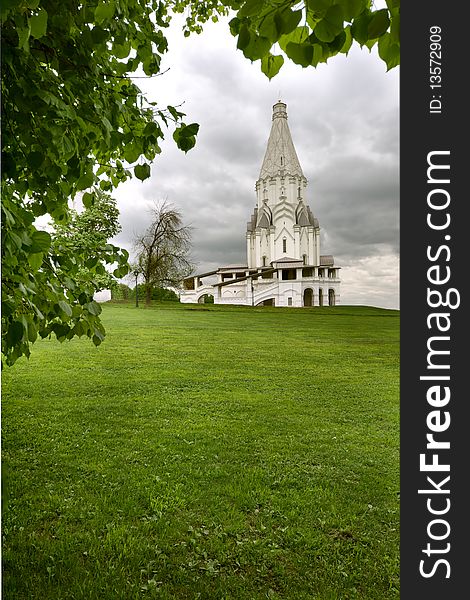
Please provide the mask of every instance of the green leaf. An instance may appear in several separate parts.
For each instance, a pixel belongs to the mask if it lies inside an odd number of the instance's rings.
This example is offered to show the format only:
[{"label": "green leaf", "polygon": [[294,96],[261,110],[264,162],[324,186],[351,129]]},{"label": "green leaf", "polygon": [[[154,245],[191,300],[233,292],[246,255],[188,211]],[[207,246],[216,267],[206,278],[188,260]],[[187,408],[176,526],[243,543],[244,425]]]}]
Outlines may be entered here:
[{"label": "green leaf", "polygon": [[[22,248],[22,239],[13,231],[11,231],[10,234],[11,239],[15,245],[18,250],[21,250]],[[8,243],[7,247],[10,247]]]},{"label": "green leaf", "polygon": [[109,35],[107,31],[102,28],[98,25],[91,30],[91,36],[94,43],[98,45],[108,39]]},{"label": "green leaf", "polygon": [[229,22],[229,27],[232,35],[235,36],[239,35],[240,29],[241,21],[239,18],[235,17]]},{"label": "green leaf", "polygon": [[127,58],[131,50],[131,46],[130,42],[126,40],[124,43],[120,44],[114,44],[113,47],[113,51],[116,57],[116,58],[121,59]]},{"label": "green leaf", "polygon": [[74,291],[76,288],[76,286],[73,280],[69,277],[65,276],[63,279],[63,282],[64,284],[69,290]]},{"label": "green leaf", "polygon": [[62,342],[64,341],[66,336],[69,332],[70,331],[70,327],[64,323],[54,323],[51,328],[52,330],[55,334],[58,341]]},{"label": "green leaf", "polygon": [[79,337],[80,337],[86,333],[86,328],[82,321],[78,321],[75,325],[73,329],[74,333]]},{"label": "green leaf", "polygon": [[395,44],[399,44],[400,42],[400,14],[392,16],[390,30],[391,42]]},{"label": "green leaf", "polygon": [[150,177],[150,165],[146,163],[143,164],[134,166],[134,170],[135,176],[142,181]]},{"label": "green leaf", "polygon": [[158,127],[156,123],[152,121],[148,123],[147,123],[144,129],[143,134],[145,137],[150,136],[156,134],[158,138]]},{"label": "green leaf", "polygon": [[30,24],[28,19],[28,27],[22,27],[16,26],[16,30],[18,37],[18,48],[29,52],[29,39],[31,32]]},{"label": "green leaf", "polygon": [[104,341],[105,337],[104,333],[99,329],[95,327],[94,330],[94,334],[92,339],[95,346],[99,345]]},{"label": "green leaf", "polygon": [[56,106],[59,104],[59,100],[57,96],[53,94],[48,90],[46,90],[38,89],[36,93],[46,104],[52,106]]},{"label": "green leaf", "polygon": [[334,5],[329,8],[324,17],[316,26],[314,31],[319,40],[325,42],[332,42],[338,34],[343,30],[343,13],[340,5]]},{"label": "green leaf", "polygon": [[195,146],[196,140],[195,136],[200,126],[196,123],[188,125],[183,125],[175,129],[173,136],[178,148],[186,152]]},{"label": "green leaf", "polygon": [[260,59],[268,53],[273,43],[267,38],[254,34],[251,38],[249,43],[243,51],[245,57],[253,61]]},{"label": "green leaf", "polygon": [[286,48],[288,43],[293,43],[300,44],[306,41],[310,34],[310,31],[308,27],[302,26],[297,28],[289,34],[281,36],[278,42],[282,50],[286,53]]},{"label": "green leaf", "polygon": [[350,49],[352,44],[352,40],[351,27],[349,26],[347,27],[346,27],[344,31],[345,35],[345,41],[342,47],[339,51],[342,53],[346,54],[348,53]]},{"label": "green leaf", "polygon": [[94,205],[95,197],[95,193],[85,192],[82,197],[82,202],[85,208],[89,208]]},{"label": "green leaf", "polygon": [[98,263],[99,259],[96,255],[94,256],[92,256],[85,261],[85,267],[89,269],[91,269]]},{"label": "green leaf", "polygon": [[146,75],[150,76],[156,74],[160,71],[160,57],[156,55],[152,55],[148,57],[143,61],[143,69]]},{"label": "green leaf", "polygon": [[79,191],[84,190],[89,188],[93,185],[94,179],[94,177],[93,172],[89,172],[84,174],[77,180],[76,187],[77,191]]},{"label": "green leaf", "polygon": [[59,301],[58,304],[61,310],[69,317],[73,316],[72,315],[72,309],[70,305],[66,302],[64,301]]},{"label": "green leaf", "polygon": [[95,11],[95,19],[98,24],[102,23],[105,20],[110,19],[114,16],[115,7],[114,0],[107,0],[105,1],[100,1]]},{"label": "green leaf", "polygon": [[37,336],[37,329],[35,323],[29,320],[28,325],[28,340],[32,343],[36,342]]},{"label": "green leaf", "polygon": [[238,35],[237,45],[237,49],[243,50],[247,47],[250,42],[251,38],[251,33],[249,29],[246,24],[243,24]]},{"label": "green leaf", "polygon": [[259,14],[263,8],[267,0],[247,0],[238,12],[238,17],[247,17]]},{"label": "green leaf", "polygon": [[112,187],[112,183],[108,180],[104,179],[99,182],[99,186],[101,190],[107,191],[111,189]]},{"label": "green leaf", "polygon": [[97,302],[96,301],[92,301],[86,304],[85,304],[84,308],[91,314],[95,316],[98,316],[101,312],[101,308]]},{"label": "green leaf", "polygon": [[343,15],[345,20],[350,22],[354,18],[358,16],[367,6],[368,4],[367,0],[341,0],[341,4],[343,11]]},{"label": "green leaf", "polygon": [[191,124],[183,126],[180,130],[180,135],[184,137],[194,136],[198,134],[199,128],[199,124],[197,123],[191,123]]},{"label": "green leaf", "polygon": [[269,13],[264,17],[262,18],[258,26],[258,31],[260,35],[270,40],[274,43],[278,39],[279,35],[279,31],[275,19],[276,13]]},{"label": "green leaf", "polygon": [[368,25],[368,39],[374,39],[378,38],[384,34],[387,30],[390,24],[390,21],[387,9],[383,9],[372,13],[371,18]]},{"label": "green leaf", "polygon": [[191,149],[195,146],[196,141],[195,137],[179,137],[176,141],[178,148],[185,152],[189,151]]},{"label": "green leaf", "polygon": [[326,62],[329,57],[331,56],[331,52],[329,51],[328,47],[317,44],[313,44],[314,54],[311,62],[312,66],[316,67],[318,63]]},{"label": "green leaf", "polygon": [[34,271],[36,271],[41,267],[43,259],[43,253],[37,252],[36,253],[32,253],[28,255],[28,262],[31,267]]},{"label": "green leaf", "polygon": [[44,320],[44,318],[45,318],[43,314],[36,305],[34,305],[32,306],[35,313],[40,320]]},{"label": "green leaf", "polygon": [[131,164],[137,161],[142,153],[142,149],[140,145],[139,145],[134,141],[126,145],[124,152],[124,157],[127,162]]},{"label": "green leaf", "polygon": [[180,118],[181,117],[185,116],[185,114],[181,112],[176,110],[173,106],[168,106],[167,108],[170,113],[175,120],[178,121]]},{"label": "green leaf", "polygon": [[327,10],[336,0],[308,0],[308,9],[315,12],[323,12]]},{"label": "green leaf", "polygon": [[46,34],[47,30],[48,14],[46,10],[42,7],[38,9],[38,14],[33,16],[29,17],[29,22],[31,30],[31,36],[37,39],[41,38]]},{"label": "green leaf", "polygon": [[28,166],[32,169],[37,169],[41,166],[44,161],[44,155],[42,152],[38,151],[34,151],[30,153],[29,153],[27,157]]},{"label": "green leaf", "polygon": [[290,59],[297,64],[301,65],[302,67],[306,67],[310,65],[312,61],[313,57],[314,50],[312,45],[307,43],[302,43],[300,44],[291,42],[287,44],[285,52]]},{"label": "green leaf", "polygon": [[117,268],[113,271],[113,275],[117,278],[121,278],[128,274],[129,272],[129,266],[127,265],[125,265],[118,268]]},{"label": "green leaf", "polygon": [[331,42],[327,44],[327,47],[329,51],[328,53],[330,56],[335,54],[338,52],[343,48],[347,38],[347,36],[344,30],[342,30],[335,39]]},{"label": "green leaf", "polygon": [[386,0],[386,3],[389,10],[391,11],[394,9],[399,9],[400,7],[400,0]]},{"label": "green leaf", "polygon": [[269,54],[261,59],[261,69],[264,74],[270,79],[274,77],[278,73],[284,62],[284,58],[279,55],[275,55]]},{"label": "green leaf", "polygon": [[289,6],[285,8],[276,12],[274,15],[274,19],[279,35],[288,34],[294,30],[298,25],[301,19],[302,15],[302,10],[292,11]]},{"label": "green leaf", "polygon": [[38,231],[34,231],[31,236],[32,240],[31,252],[40,252],[49,250],[51,243],[51,238],[50,234],[45,231],[40,230]]},{"label": "green leaf", "polygon": [[387,71],[399,65],[400,63],[400,49],[399,45],[393,42],[389,33],[385,33],[384,35],[379,38],[378,47],[378,52],[381,59],[386,63],[387,67]]},{"label": "green leaf", "polygon": [[113,127],[109,120],[106,116],[103,116],[102,119],[102,123],[104,126],[108,134],[109,133],[113,130]]},{"label": "green leaf", "polygon": [[365,44],[369,38],[368,33],[368,27],[370,19],[370,11],[365,11],[354,20],[351,27],[351,33],[353,38],[361,45]]},{"label": "green leaf", "polygon": [[15,320],[9,326],[6,333],[7,341],[11,346],[15,346],[22,340],[24,331],[23,323]]}]

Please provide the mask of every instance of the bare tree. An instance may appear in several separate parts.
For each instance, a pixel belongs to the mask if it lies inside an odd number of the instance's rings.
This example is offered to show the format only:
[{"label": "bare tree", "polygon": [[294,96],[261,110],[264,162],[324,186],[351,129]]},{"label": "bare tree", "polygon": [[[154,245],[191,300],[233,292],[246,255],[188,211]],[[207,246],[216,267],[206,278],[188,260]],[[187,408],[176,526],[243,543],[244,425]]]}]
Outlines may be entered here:
[{"label": "bare tree", "polygon": [[155,204],[151,211],[151,222],[144,234],[135,238],[134,245],[137,257],[137,263],[135,270],[143,276],[146,294],[146,304],[150,304],[153,286],[163,287],[167,285],[178,287],[183,279],[192,273],[194,268],[189,256],[191,245],[191,227],[183,225],[181,213],[165,201]]}]

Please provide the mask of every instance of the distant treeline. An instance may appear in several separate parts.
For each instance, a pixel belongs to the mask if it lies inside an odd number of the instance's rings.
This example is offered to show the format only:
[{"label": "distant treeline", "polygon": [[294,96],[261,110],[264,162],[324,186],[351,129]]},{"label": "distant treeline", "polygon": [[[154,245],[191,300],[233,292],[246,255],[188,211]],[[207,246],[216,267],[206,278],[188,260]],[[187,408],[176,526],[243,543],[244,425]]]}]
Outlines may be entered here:
[{"label": "distant treeline", "polygon": [[[130,301],[135,300],[136,288],[131,288],[125,284],[119,283],[115,288],[111,290],[111,300]],[[157,301],[172,301],[179,302],[179,297],[175,292],[169,289],[154,286],[152,289],[151,299]],[[146,289],[144,284],[140,284],[137,286],[138,300],[144,302],[146,297]]]}]

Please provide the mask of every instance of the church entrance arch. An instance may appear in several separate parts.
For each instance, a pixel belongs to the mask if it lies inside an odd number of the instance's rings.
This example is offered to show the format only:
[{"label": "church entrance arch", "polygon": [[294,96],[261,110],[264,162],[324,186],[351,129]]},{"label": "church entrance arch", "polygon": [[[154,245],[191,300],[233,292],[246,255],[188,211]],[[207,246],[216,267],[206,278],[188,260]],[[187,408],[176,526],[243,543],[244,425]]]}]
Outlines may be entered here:
[{"label": "church entrance arch", "polygon": [[329,305],[331,306],[335,306],[335,293],[334,289],[329,289],[328,293],[329,299]]},{"label": "church entrance arch", "polygon": [[198,303],[205,304],[213,304],[214,302],[214,296],[210,294],[204,294],[200,296],[198,300]]},{"label": "church entrance arch", "polygon": [[256,306],[275,306],[275,298],[270,298],[258,303]]},{"label": "church entrance arch", "polygon": [[311,307],[314,305],[313,296],[313,291],[311,288],[307,288],[304,292],[304,301],[303,303],[304,307]]}]

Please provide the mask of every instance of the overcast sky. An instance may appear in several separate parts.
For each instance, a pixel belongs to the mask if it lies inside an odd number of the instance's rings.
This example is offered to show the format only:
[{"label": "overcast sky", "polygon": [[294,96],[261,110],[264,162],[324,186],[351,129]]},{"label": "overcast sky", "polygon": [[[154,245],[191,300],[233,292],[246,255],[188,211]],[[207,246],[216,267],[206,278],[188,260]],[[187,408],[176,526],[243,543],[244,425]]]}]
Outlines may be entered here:
[{"label": "overcast sky", "polygon": [[399,197],[398,166],[398,68],[388,72],[375,51],[352,49],[347,57],[337,56],[320,67],[304,69],[287,61],[277,76],[270,81],[260,71],[259,61],[251,63],[238,50],[225,22],[207,24],[202,34],[183,38],[179,24],[168,32],[169,50],[163,62],[163,69],[170,69],[165,75],[151,79],[136,81],[149,99],[163,105],[184,103],[185,123],[198,122],[200,129],[195,148],[185,154],[177,149],[169,131],[160,156],[153,162],[151,178],[142,183],[136,180],[122,184],[115,193],[121,215],[122,233],[114,240],[132,252],[132,239],[147,228],[150,205],[163,199],[182,211],[185,223],[193,226],[193,258],[200,273],[228,264],[246,262],[245,227],[256,203],[255,188],[271,127],[272,106],[279,98],[286,103],[290,130],[303,171],[308,180],[307,200],[320,224],[322,235],[321,254],[334,254],[336,264],[341,266],[341,304],[360,304],[398,309]]}]

